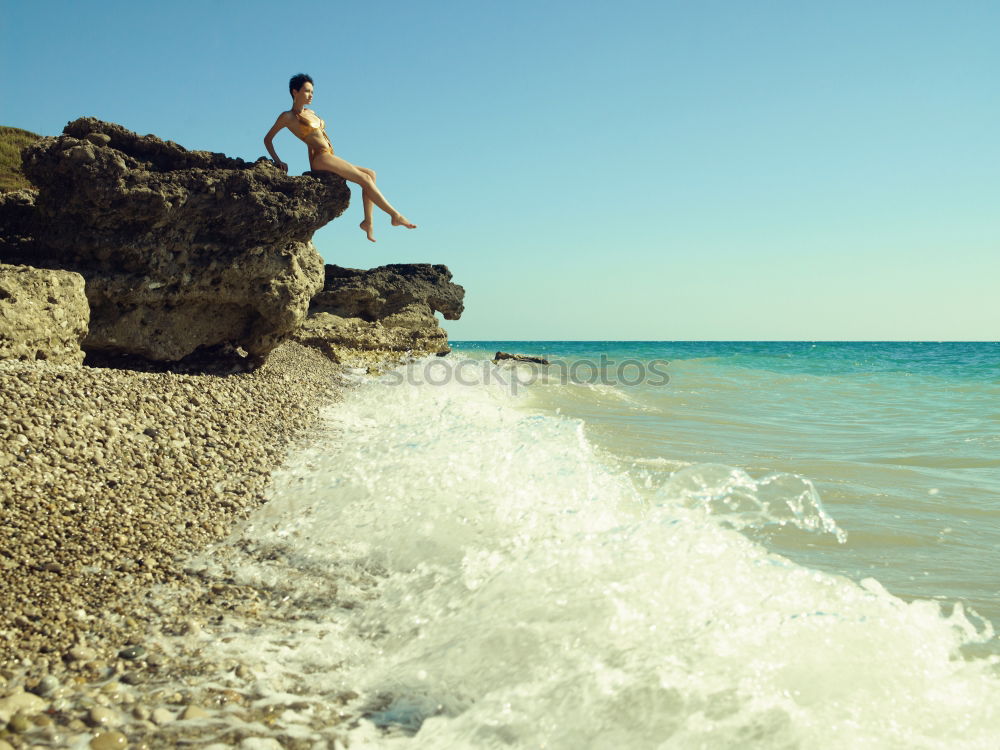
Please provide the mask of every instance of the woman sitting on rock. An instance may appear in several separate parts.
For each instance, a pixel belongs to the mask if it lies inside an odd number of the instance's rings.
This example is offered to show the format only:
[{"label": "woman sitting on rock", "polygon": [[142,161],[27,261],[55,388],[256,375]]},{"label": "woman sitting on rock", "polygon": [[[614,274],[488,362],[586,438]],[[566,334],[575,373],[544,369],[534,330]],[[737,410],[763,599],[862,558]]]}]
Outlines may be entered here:
[{"label": "woman sitting on rock", "polygon": [[372,220],[373,203],[390,215],[393,226],[402,226],[412,229],[417,227],[390,205],[375,184],[375,170],[357,166],[335,155],[330,141],[325,131],[325,122],[312,111],[304,108],[313,98],[313,82],[311,77],[305,74],[298,74],[290,79],[289,88],[293,101],[293,107],[288,111],[282,112],[264,138],[266,149],[278,167],[287,173],[288,165],[280,160],[273,147],[273,138],[285,126],[308,145],[311,170],[332,172],[361,186],[364,209],[364,220],[360,225],[371,241],[375,242]]}]

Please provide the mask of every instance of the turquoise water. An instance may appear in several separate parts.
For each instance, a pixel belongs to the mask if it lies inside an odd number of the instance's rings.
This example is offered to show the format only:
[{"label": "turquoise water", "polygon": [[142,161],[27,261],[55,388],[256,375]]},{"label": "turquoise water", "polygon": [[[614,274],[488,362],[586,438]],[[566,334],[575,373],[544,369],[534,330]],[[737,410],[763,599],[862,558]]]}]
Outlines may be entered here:
[{"label": "turquoise water", "polygon": [[[949,748],[995,749],[1000,735],[1000,651],[995,637],[1000,498],[1000,350],[996,344],[918,344],[457,342],[452,356],[424,359],[373,378],[362,374],[325,416],[329,430],[293,456],[275,478],[271,499],[249,521],[234,549],[259,550],[218,572],[240,584],[278,592],[291,611],[263,622],[226,619],[203,645],[206,657],[249,663],[260,703],[288,704],[281,720],[319,748],[343,731],[353,748],[707,748]],[[346,709],[364,719],[351,726],[317,726],[309,705],[339,701],[346,690],[359,695]],[[497,350],[550,358],[550,366],[490,363]]]},{"label": "turquoise water", "polygon": [[[453,342],[454,356],[480,358],[500,351],[545,357],[554,362],[574,364],[578,382],[594,381],[594,369],[602,365],[608,383],[576,386],[559,367],[558,387],[531,387],[530,366],[519,365],[534,407],[583,419],[590,439],[635,474],[649,473],[654,486],[683,464],[717,463],[740,468],[755,476],[776,471],[796,473],[813,481],[827,511],[847,534],[847,541],[770,529],[755,534],[773,550],[812,567],[861,579],[871,575],[900,597],[961,601],[1000,627],[1000,471],[1000,343],[930,342]],[[650,361],[670,362],[657,368],[669,374],[669,383],[648,370]],[[635,384],[640,366],[619,368],[630,360],[643,364],[647,377]],[[548,368],[537,367],[540,382]]]}]

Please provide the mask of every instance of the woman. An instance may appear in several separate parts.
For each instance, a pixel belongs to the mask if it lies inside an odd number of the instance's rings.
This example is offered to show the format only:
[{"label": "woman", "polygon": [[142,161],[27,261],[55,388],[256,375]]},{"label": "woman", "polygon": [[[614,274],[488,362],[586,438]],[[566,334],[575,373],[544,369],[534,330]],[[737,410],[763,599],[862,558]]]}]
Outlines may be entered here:
[{"label": "woman", "polygon": [[304,108],[313,98],[313,82],[311,77],[305,74],[298,74],[290,79],[289,89],[294,102],[291,110],[282,112],[264,138],[266,149],[278,167],[287,173],[288,165],[280,160],[273,147],[273,138],[285,126],[298,137],[305,142],[309,150],[310,168],[315,171],[329,171],[361,186],[364,209],[364,221],[359,225],[366,233],[370,241],[375,242],[372,220],[373,203],[390,215],[393,226],[402,226],[412,229],[417,227],[391,206],[377,187],[375,181],[376,174],[374,170],[357,166],[335,155],[330,141],[325,131],[325,123],[311,110]]}]

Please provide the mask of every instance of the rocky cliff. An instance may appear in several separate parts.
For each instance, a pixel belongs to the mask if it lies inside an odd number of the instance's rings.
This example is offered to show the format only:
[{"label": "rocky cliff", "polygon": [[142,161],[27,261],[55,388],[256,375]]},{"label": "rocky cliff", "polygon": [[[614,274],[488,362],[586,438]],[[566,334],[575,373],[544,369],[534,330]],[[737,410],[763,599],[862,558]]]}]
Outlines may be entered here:
[{"label": "rocky cliff", "polygon": [[278,343],[295,335],[337,360],[336,347],[412,353],[448,352],[447,338],[434,316],[434,310],[453,320],[461,314],[464,289],[452,283],[447,267],[422,264],[384,266],[366,271],[324,265],[311,242],[312,233],[345,211],[351,196],[344,180],[327,172],[310,172],[297,178],[284,174],[265,158],[253,163],[203,151],[192,151],[152,135],[142,136],[113,123],[83,117],[67,125],[62,136],[41,138],[22,151],[23,171],[37,189],[0,194],[0,262],[73,272],[82,276],[90,314],[81,349],[95,355],[131,355],[168,363],[223,348],[244,350],[252,361],[261,361]]},{"label": "rocky cliff", "polygon": [[219,154],[189,150],[151,135],[141,136],[115,124],[84,117],[67,125],[62,136],[41,139],[23,152],[23,171],[39,190],[32,206],[32,193],[17,193],[0,207],[12,230],[0,244],[1,260],[75,271],[85,277],[91,324],[83,345],[86,350],[132,354],[155,360],[176,361],[199,349],[224,345],[239,347],[261,359],[303,322],[312,295],[323,287],[323,264],[310,239],[317,228],[340,215],[350,202],[346,182],[332,174],[312,173],[303,177],[288,177],[263,158],[253,164]]}]

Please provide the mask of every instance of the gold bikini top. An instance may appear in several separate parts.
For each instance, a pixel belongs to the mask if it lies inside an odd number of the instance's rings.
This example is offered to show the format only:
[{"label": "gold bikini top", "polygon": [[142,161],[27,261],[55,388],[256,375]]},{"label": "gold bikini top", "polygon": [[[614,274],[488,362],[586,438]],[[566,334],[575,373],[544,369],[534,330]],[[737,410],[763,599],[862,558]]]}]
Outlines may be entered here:
[{"label": "gold bikini top", "polygon": [[309,110],[304,110],[296,115],[300,129],[296,134],[300,139],[304,140],[313,133],[321,133],[325,135],[325,121],[320,118],[311,112],[316,121],[314,122],[304,116],[304,112]]}]

